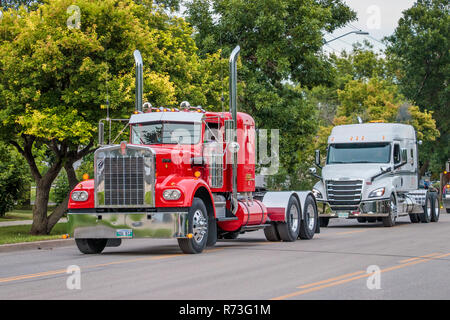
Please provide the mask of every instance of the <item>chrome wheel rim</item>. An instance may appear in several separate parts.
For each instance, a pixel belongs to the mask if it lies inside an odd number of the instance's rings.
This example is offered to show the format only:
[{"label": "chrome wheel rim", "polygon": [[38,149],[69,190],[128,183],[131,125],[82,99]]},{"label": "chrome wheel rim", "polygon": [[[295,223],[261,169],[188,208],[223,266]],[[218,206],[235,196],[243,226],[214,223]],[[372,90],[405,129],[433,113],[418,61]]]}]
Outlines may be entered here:
[{"label": "chrome wheel rim", "polygon": [[435,216],[436,218],[439,217],[440,212],[439,203],[439,202],[436,198],[435,207]]},{"label": "chrome wheel rim", "polygon": [[290,216],[291,225],[290,227],[293,232],[296,232],[298,228],[298,211],[296,206],[294,205],[292,205],[289,212]]},{"label": "chrome wheel rim", "polygon": [[431,217],[431,202],[428,198],[427,203],[427,216],[430,217]]},{"label": "chrome wheel rim", "polygon": [[203,239],[207,231],[207,222],[201,210],[197,210],[194,212],[193,219],[193,239],[198,243],[200,243]]},{"label": "chrome wheel rim", "polygon": [[308,224],[308,228],[309,230],[313,230],[314,229],[315,221],[315,214],[314,207],[311,205],[309,205],[306,214],[307,212],[308,220],[309,218]]},{"label": "chrome wheel rim", "polygon": [[391,216],[392,220],[395,220],[397,217],[397,203],[395,202],[395,198],[393,197],[391,197],[391,202],[390,200],[389,206],[391,210]]}]

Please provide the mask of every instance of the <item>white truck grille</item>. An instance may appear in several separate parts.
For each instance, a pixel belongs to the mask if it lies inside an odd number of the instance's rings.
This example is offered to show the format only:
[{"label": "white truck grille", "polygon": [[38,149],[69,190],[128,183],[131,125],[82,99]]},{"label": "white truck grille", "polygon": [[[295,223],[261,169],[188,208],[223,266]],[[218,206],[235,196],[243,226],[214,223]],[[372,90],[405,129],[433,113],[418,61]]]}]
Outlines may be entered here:
[{"label": "white truck grille", "polygon": [[328,201],[333,211],[334,210],[353,210],[357,209],[360,203],[361,199],[363,180],[330,180],[326,181]]}]

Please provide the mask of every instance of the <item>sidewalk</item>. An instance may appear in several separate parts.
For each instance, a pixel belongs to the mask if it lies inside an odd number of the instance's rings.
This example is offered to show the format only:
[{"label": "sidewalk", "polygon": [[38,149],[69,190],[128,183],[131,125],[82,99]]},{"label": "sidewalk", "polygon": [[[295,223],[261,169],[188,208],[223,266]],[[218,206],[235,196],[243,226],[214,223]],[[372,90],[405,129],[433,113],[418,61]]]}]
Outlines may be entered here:
[{"label": "sidewalk", "polygon": [[[33,221],[34,220],[17,220],[15,221],[6,221],[0,222],[0,227],[12,226],[23,225],[31,225]],[[59,221],[59,223],[63,223],[67,222],[67,218],[61,218]]]}]

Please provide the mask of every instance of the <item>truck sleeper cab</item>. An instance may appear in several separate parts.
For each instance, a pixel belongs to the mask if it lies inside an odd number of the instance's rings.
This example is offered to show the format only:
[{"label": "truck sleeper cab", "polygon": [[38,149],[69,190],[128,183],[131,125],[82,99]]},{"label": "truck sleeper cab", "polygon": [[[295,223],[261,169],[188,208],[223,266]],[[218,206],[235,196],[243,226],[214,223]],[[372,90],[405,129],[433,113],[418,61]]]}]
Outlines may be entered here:
[{"label": "truck sleeper cab", "polygon": [[320,208],[320,222],[323,227],[327,226],[330,218],[357,218],[359,222],[371,222],[382,221],[385,227],[392,227],[399,216],[409,215],[412,222],[421,222],[437,221],[439,217],[439,206],[436,193],[418,189],[418,145],[414,128],[409,125],[389,123],[365,123],[361,124],[345,125],[334,127],[328,139],[326,164],[322,168],[318,159],[315,164],[322,169],[322,175],[318,176],[314,167],[309,170],[320,179],[315,185],[313,189]]}]

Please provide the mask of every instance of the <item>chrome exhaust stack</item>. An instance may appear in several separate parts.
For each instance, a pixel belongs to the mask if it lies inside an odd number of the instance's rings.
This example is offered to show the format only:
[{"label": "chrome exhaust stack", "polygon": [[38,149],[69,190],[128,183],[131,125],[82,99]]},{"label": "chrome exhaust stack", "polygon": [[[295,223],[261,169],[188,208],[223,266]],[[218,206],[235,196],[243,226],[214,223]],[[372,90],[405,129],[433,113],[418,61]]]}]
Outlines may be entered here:
[{"label": "chrome exhaust stack", "polygon": [[240,51],[240,47],[239,45],[235,47],[230,56],[229,65],[230,73],[229,86],[229,90],[230,112],[232,116],[233,124],[233,142],[234,146],[232,169],[232,196],[231,200],[232,208],[232,213],[236,214],[238,206],[237,195],[237,167],[238,155],[236,145],[237,147],[237,81],[237,59]]},{"label": "chrome exhaust stack", "polygon": [[134,51],[135,67],[136,71],[135,80],[135,110],[139,112],[142,112],[143,104],[143,62],[142,57],[140,51],[136,50]]}]

